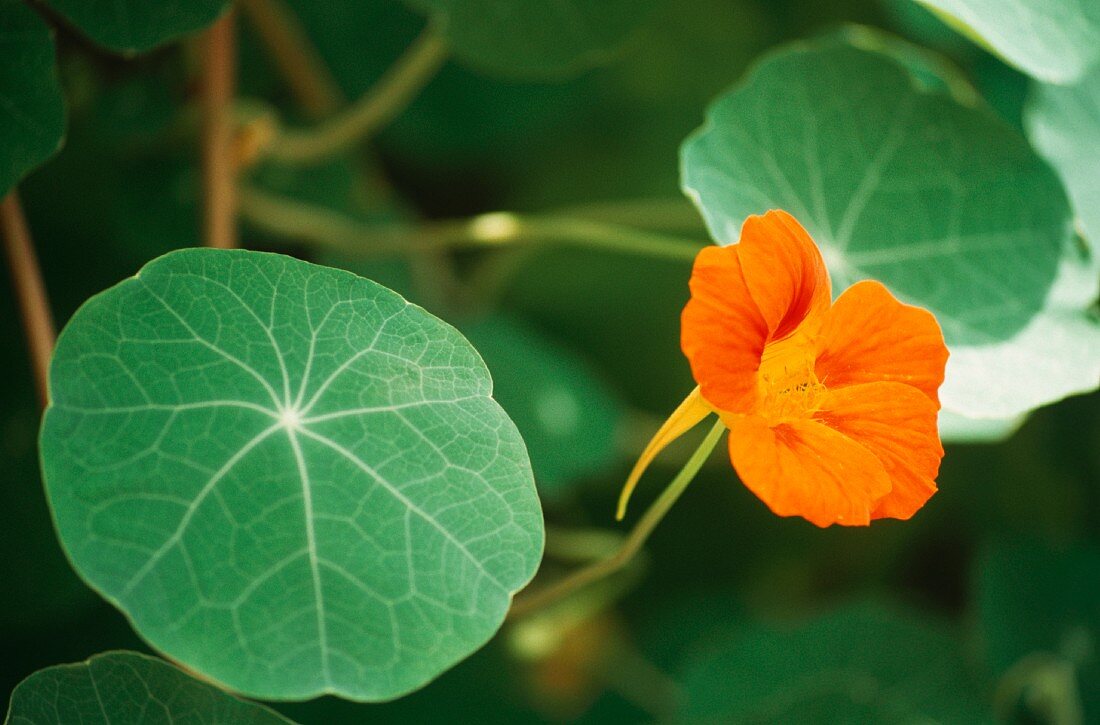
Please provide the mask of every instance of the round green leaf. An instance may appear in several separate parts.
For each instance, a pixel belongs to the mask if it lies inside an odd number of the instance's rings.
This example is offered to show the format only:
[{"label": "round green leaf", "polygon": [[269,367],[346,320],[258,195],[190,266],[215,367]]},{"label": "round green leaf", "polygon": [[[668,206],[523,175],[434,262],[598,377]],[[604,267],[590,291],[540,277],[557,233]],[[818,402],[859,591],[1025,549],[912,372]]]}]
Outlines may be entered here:
[{"label": "round green leaf", "polygon": [[128,54],[145,52],[210,24],[224,11],[228,0],[45,0],[49,5],[96,43],[114,51]]},{"label": "round green leaf", "polygon": [[0,46],[3,50],[3,60],[0,64],[0,197],[4,196],[23,176],[53,155],[61,146],[64,134],[64,107],[54,61],[54,43],[49,29],[39,16],[21,0],[0,0]]},{"label": "round green leaf", "polygon": [[1100,257],[1070,240],[1065,245],[1055,281],[1040,312],[1021,330],[1007,340],[952,346],[947,375],[940,394],[946,408],[980,420],[1013,418],[1042,405],[1096,389],[1100,382],[1100,319],[1092,309],[1100,289]]},{"label": "round green leaf", "polygon": [[1087,0],[917,0],[938,13],[954,27],[1034,77],[1051,82],[1068,82],[1079,76],[1100,58],[1100,3]]},{"label": "round green leaf", "polygon": [[86,725],[102,725],[159,722],[183,722],[196,724],[285,725],[290,721],[261,705],[241,700],[211,685],[196,680],[164,661],[133,652],[118,651],[97,655],[82,663],[53,666],[34,673],[18,685],[12,694],[6,725],[65,725],[71,723]]},{"label": "round green leaf", "polygon": [[418,11],[434,16],[440,22],[456,56],[474,66],[496,74],[511,76],[547,76],[573,73],[609,60],[657,5],[657,0],[520,0],[405,0],[406,4]]},{"label": "round green leaf", "polygon": [[[822,248],[838,293],[860,278],[879,278],[904,300],[935,312],[953,352],[963,346],[987,346],[1010,339],[1027,326],[1046,302],[1070,229],[1068,203],[1056,176],[1017,133],[983,109],[962,106],[945,95],[923,89],[891,57],[833,42],[789,47],[762,62],[743,85],[722,97],[710,108],[706,125],[686,141],[682,153],[682,186],[700,208],[715,239],[721,244],[735,243],[745,217],[772,208],[786,208],[804,224]],[[957,401],[948,390],[941,396],[945,407],[974,417],[1008,417],[1036,404],[1022,391],[1019,400],[985,402],[1005,393],[1001,388],[971,391],[973,400]],[[948,364],[948,377],[980,377],[980,371],[963,370],[955,354]]]},{"label": "round green leaf", "polygon": [[392,292],[355,275],[268,253],[190,249],[168,254],[82,306],[60,336],[50,371],[50,398],[40,442],[46,485],[62,544],[82,577],[129,616],[138,632],[164,653],[240,692],[266,698],[295,699],[330,693],[361,700],[391,699],[424,684],[483,644],[500,626],[513,594],[532,577],[541,556],[543,524],[524,443],[491,394],[491,379],[477,353],[454,329]]},{"label": "round green leaf", "polygon": [[1036,83],[1025,109],[1024,121],[1029,137],[1042,155],[1052,164],[1063,180],[1085,236],[1096,246],[1100,246],[1100,164],[1096,163],[1100,156],[1100,63],[1073,85],[1061,86]]}]

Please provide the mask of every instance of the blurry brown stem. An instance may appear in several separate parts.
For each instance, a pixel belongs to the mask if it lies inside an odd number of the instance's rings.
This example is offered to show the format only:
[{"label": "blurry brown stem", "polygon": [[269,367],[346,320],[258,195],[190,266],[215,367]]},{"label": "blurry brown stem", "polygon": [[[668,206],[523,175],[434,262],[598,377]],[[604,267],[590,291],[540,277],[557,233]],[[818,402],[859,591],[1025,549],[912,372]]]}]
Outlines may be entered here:
[{"label": "blurry brown stem", "polygon": [[282,161],[296,163],[308,163],[317,162],[336,154],[380,130],[404,109],[433,77],[447,58],[448,50],[445,42],[434,26],[429,25],[373,87],[343,112],[312,128],[286,131],[273,144],[269,151],[272,158]]},{"label": "blurry brown stem", "polygon": [[49,362],[56,339],[56,333],[47,295],[30,233],[16,192],[12,190],[0,203],[0,228],[25,331],[39,398],[43,408],[48,402],[48,374]]},{"label": "blurry brown stem", "polygon": [[619,549],[613,554],[576,571],[557,582],[516,598],[508,615],[510,619],[520,618],[552,604],[593,583],[614,574],[628,564],[642,548],[649,537],[688,486],[718,442],[726,429],[722,421],[717,421],[695,452],[677,475],[637,523]]},{"label": "blurry brown stem", "polygon": [[308,116],[314,119],[324,118],[336,112],[344,103],[343,94],[314,45],[310,41],[301,24],[283,0],[236,0],[256,31],[296,100]]},{"label": "blurry brown stem", "polygon": [[204,239],[207,246],[218,248],[233,248],[237,246],[235,211],[235,180],[237,164],[234,145],[234,121],[231,110],[235,81],[235,10],[231,9],[208,30],[204,39],[203,105],[204,119],[203,149],[204,207]]}]

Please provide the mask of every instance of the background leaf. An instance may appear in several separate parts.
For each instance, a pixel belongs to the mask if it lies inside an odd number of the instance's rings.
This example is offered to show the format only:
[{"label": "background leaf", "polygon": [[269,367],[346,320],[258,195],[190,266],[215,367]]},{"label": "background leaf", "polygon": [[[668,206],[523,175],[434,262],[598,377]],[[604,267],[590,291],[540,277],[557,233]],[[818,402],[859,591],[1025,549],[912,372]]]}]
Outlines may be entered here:
[{"label": "background leaf", "polygon": [[277,725],[291,722],[263,706],[238,699],[212,685],[198,681],[164,661],[132,652],[112,652],[97,655],[82,663],[50,667],[28,677],[13,692],[6,721],[8,725],[64,725],[78,722],[84,725],[109,725],[113,723],[177,722],[215,725],[221,723],[248,725]]},{"label": "background leaf", "polygon": [[[793,212],[821,245],[838,293],[860,278],[883,280],[900,298],[935,312],[953,352],[964,346],[987,346],[1012,337],[1029,323],[1047,299],[1069,231],[1068,206],[1057,178],[1016,133],[985,110],[965,107],[938,93],[924,91],[889,57],[831,42],[778,51],[759,65],[744,85],[719,99],[709,111],[707,125],[686,141],[681,155],[684,191],[697,201],[714,239],[723,244],[735,243],[745,216],[778,207]],[[974,417],[1009,417],[1037,404],[1032,395],[995,385],[995,380],[963,400],[948,385],[941,396],[946,409]],[[955,354],[948,364],[948,378],[982,379],[984,371],[966,369]],[[1013,368],[1018,378],[1027,370]]]},{"label": "background leaf", "polygon": [[[1051,713],[1079,712],[1094,713],[1100,708],[1100,656],[1096,650],[1100,635],[1100,551],[1096,546],[1057,546],[1000,542],[987,548],[975,565],[976,606],[986,656],[992,672],[1001,678],[1000,705],[1009,707],[1020,697],[1043,722],[1063,722]],[[1051,676],[1064,688],[1056,697],[1043,697]]]},{"label": "background leaf", "polygon": [[1037,78],[1058,83],[1071,81],[1079,76],[1100,58],[1100,5],[1090,0],[1044,0],[1037,2],[1030,0],[917,0],[937,11],[954,26],[977,41],[986,45],[1007,60]]},{"label": "background leaf", "polygon": [[559,492],[578,477],[597,474],[617,459],[616,441],[622,413],[619,403],[581,358],[520,320],[499,315],[461,323],[461,329],[481,353],[494,377],[494,395],[516,423],[527,445],[539,490],[544,496]]},{"label": "background leaf", "polygon": [[542,522],[524,446],[513,425],[490,396],[490,379],[476,352],[453,329],[384,288],[347,273],[262,253],[183,250],[161,258],[83,306],[61,335],[51,368],[51,401],[41,435],[43,471],[60,538],[75,566],[91,585],[126,612],[139,632],[158,648],[236,690],[270,698],[303,698],[329,692],[355,699],[387,699],[417,688],[484,643],[500,625],[513,593],[532,577],[542,551]]},{"label": "background leaf", "polygon": [[55,67],[53,39],[47,26],[33,10],[20,0],[0,0],[0,46],[3,50],[3,60],[0,64],[0,197],[4,196],[28,172],[49,158],[62,146],[65,122],[63,101]]},{"label": "background leaf", "polygon": [[1024,328],[1007,340],[988,344],[953,346],[941,395],[947,407],[980,418],[1008,418],[1070,395],[1095,390],[1100,384],[1100,320],[1094,307],[1100,283],[1100,258],[1072,239],[1065,244],[1056,278],[1042,309]]},{"label": "background leaf", "polygon": [[114,51],[129,54],[145,52],[209,25],[222,13],[227,4],[226,0],[45,0],[49,5],[96,43]]},{"label": "background leaf", "polygon": [[508,0],[404,0],[411,8],[436,16],[457,56],[474,66],[493,73],[511,76],[543,76],[569,74],[609,59],[646,18],[660,0],[603,0],[599,3],[580,0],[525,0],[519,3]]},{"label": "background leaf", "polygon": [[775,627],[750,627],[713,645],[711,651],[698,657],[685,669],[685,719],[692,722],[781,722],[793,719],[805,723],[867,722],[896,723],[925,721],[966,723],[993,722],[992,714],[974,697],[972,680],[948,628],[934,621],[900,614],[879,605],[863,603],[837,610],[791,632]]},{"label": "background leaf", "polygon": [[1061,86],[1035,83],[1025,111],[1025,123],[1028,135],[1039,151],[1052,165],[1063,180],[1085,236],[1095,245],[1100,244],[1100,166],[1096,163],[1100,156],[1100,64],[1071,85]]}]

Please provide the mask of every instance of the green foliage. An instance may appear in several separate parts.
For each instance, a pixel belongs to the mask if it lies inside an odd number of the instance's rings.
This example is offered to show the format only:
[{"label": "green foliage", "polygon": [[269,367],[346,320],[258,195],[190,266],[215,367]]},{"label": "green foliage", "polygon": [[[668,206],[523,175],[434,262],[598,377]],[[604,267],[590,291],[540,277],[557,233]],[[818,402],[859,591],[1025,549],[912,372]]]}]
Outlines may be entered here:
[{"label": "green foliage", "polygon": [[975,565],[976,608],[981,622],[981,637],[989,667],[1002,680],[997,703],[1008,713],[1021,703],[1043,722],[1082,722],[1085,714],[1100,711],[1100,658],[1096,649],[1100,638],[1100,548],[1093,546],[1056,547],[1021,543],[1012,544],[998,543],[984,552]]},{"label": "green foliage", "polygon": [[1010,418],[1069,395],[1095,390],[1100,380],[1100,320],[1093,309],[1100,286],[1100,258],[1073,240],[1066,240],[1056,276],[1042,308],[1025,327],[1007,340],[981,345],[953,346],[948,375],[940,393],[946,407],[981,418]]},{"label": "green foliage", "polygon": [[114,51],[126,54],[143,53],[211,24],[226,8],[226,0],[46,0],[49,5],[95,43]]},{"label": "green foliage", "polygon": [[263,706],[238,699],[212,685],[198,681],[164,661],[133,652],[110,652],[94,656],[82,663],[50,667],[28,677],[13,692],[5,725],[66,725],[72,723],[91,725],[173,723],[184,722],[196,725],[230,723],[245,725],[286,725],[289,721]]},{"label": "green foliage", "polygon": [[412,8],[431,15],[441,26],[456,55],[472,65],[490,72],[510,76],[546,76],[568,74],[607,61],[648,16],[659,0],[604,0],[597,2],[582,0],[527,0],[517,3],[506,0],[403,0]]},{"label": "green foliage", "polygon": [[[232,689],[281,700],[271,708],[301,723],[768,721],[827,722],[1089,722],[1098,719],[1100,392],[1032,410],[1100,382],[1099,63],[1092,0],[837,0],[599,0],[257,0],[238,15],[240,51],[233,116],[258,155],[239,169],[241,247],[282,250],[359,276],[258,252],[174,252],[86,304],[61,335],[42,447],[53,522],[35,465],[36,402],[10,285],[0,285],[1,366],[9,385],[0,391],[0,575],[9,587],[0,614],[5,691],[45,666],[14,694],[53,722],[103,721],[99,704],[144,709],[149,720],[233,722],[276,715],[228,696]],[[615,550],[627,530],[612,523],[615,496],[638,449],[694,383],[678,344],[692,250],[706,241],[708,223],[721,243],[732,242],[745,214],[785,205],[825,244],[839,288],[866,272],[940,315],[953,344],[940,428],[947,445],[936,496],[912,520],[828,531],[772,515],[716,453],[626,571],[500,630],[506,607],[537,565],[543,531],[531,476],[546,504],[550,535],[540,588]],[[164,252],[202,244],[201,45],[169,43],[212,22],[225,0],[0,1],[0,196],[17,181],[57,320]],[[426,29],[449,44],[450,58],[385,129],[319,165],[262,157],[267,129],[304,130],[371,94]],[[254,20],[283,12],[317,54],[278,56]],[[691,435],[661,454],[639,492],[639,513],[685,461]],[[85,659],[87,654],[150,644],[187,669],[128,652]],[[361,353],[308,414],[302,411],[325,376]],[[676,152],[718,96],[711,124],[688,143],[682,180]],[[619,245],[592,249],[579,229],[605,230]],[[678,191],[680,182],[699,193],[706,221]],[[516,219],[542,232],[495,235]],[[655,240],[685,252],[652,258]],[[323,101],[303,105],[303,80]],[[467,339],[391,290],[456,326]],[[133,709],[107,719],[139,721]]]},{"label": "green foliage", "polygon": [[1052,164],[1063,180],[1079,220],[1083,232],[1096,248],[1100,247],[1100,167],[1094,161],[1100,157],[1100,63],[1071,85],[1034,84],[1025,113],[1025,121],[1029,137],[1043,156]]},{"label": "green foliage", "polygon": [[386,699],[415,689],[478,647],[499,627],[514,591],[531,578],[542,551],[542,524],[526,452],[511,422],[492,399],[490,378],[475,351],[453,329],[386,289],[347,273],[261,253],[187,250],[167,255],[85,305],[61,334],[51,368],[51,401],[40,436],[46,485],[62,543],[83,578],[129,615],[140,634],[169,655],[238,691],[285,700],[332,692],[356,699]]},{"label": "green foliage", "polygon": [[1055,83],[1069,82],[1078,77],[1100,58],[1100,5],[1090,0],[1044,0],[1037,2],[1030,0],[917,0],[937,12],[950,24],[1036,78]]},{"label": "green foliage", "polygon": [[691,722],[775,722],[826,723],[849,722],[901,723],[921,722],[964,723],[993,722],[992,714],[982,705],[950,629],[941,624],[872,604],[859,604],[837,610],[796,629],[753,626],[713,644],[710,650],[688,665],[684,677],[685,702],[683,718]]},{"label": "green foliage", "polygon": [[522,322],[502,316],[493,316],[461,324],[462,331],[481,353],[494,377],[494,395],[515,422],[527,445],[539,491],[545,496],[559,493],[579,477],[601,473],[615,459],[617,434],[621,423],[620,405],[602,381],[595,377],[583,359]]},{"label": "green foliage", "polygon": [[4,196],[24,175],[53,155],[61,146],[64,134],[64,108],[54,62],[54,45],[51,33],[44,22],[21,0],[0,0],[0,46],[3,50],[0,66],[0,197]]},{"label": "green foliage", "polygon": [[[942,398],[945,408],[972,417],[1008,417],[1080,389],[1054,381],[1041,381],[1042,393],[1020,384],[1017,366],[1011,376],[989,375],[989,356],[1004,357],[1002,341],[1011,340],[1031,323],[1047,298],[1069,235],[1068,206],[1056,177],[1015,132],[984,110],[963,106],[942,94],[922,89],[894,60],[881,54],[828,41],[778,52],[759,65],[744,85],[722,97],[710,110],[707,124],[684,144],[682,163],[684,189],[699,204],[714,238],[721,244],[735,243],[745,216],[778,207],[793,212],[821,245],[838,293],[860,278],[879,278],[904,300],[929,308],[937,315],[952,353]],[[1050,364],[1064,365],[1064,358],[1049,357]]]}]

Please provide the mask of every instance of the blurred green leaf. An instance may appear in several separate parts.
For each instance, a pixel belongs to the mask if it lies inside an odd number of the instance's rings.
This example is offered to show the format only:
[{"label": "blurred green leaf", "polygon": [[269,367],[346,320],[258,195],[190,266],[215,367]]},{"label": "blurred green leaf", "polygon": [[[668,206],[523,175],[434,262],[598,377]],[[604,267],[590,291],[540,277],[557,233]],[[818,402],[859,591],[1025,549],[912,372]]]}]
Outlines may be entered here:
[{"label": "blurred green leaf", "polygon": [[[1048,296],[1069,231],[1068,206],[1057,178],[1022,138],[987,111],[959,105],[943,94],[922,91],[900,65],[887,56],[831,42],[795,46],[770,56],[757,67],[744,85],[719,99],[709,111],[707,124],[684,143],[682,161],[684,191],[698,202],[713,236],[722,245],[736,242],[745,216],[778,207],[793,212],[820,244],[838,293],[860,278],[879,278],[903,299],[935,312],[953,352],[942,397],[946,409],[976,417],[1008,417],[1071,392],[1052,382],[1038,395],[1030,386],[1027,368],[1014,368],[1014,384],[1007,387],[984,369],[970,369],[956,351],[967,346],[988,346],[1011,338],[1031,322]],[[965,398],[954,393],[963,378],[971,385]],[[1066,365],[1065,358],[1050,357],[1050,365]]]},{"label": "blurred green leaf", "polygon": [[1035,77],[1049,82],[1062,83],[1074,80],[1100,58],[1100,4],[1091,0],[932,0],[917,0],[940,14],[943,19],[967,36],[992,50]]},{"label": "blurred green leaf", "polygon": [[774,722],[827,723],[850,722],[903,723],[919,722],[976,723],[993,721],[968,673],[953,632],[941,624],[901,614],[873,604],[858,604],[833,612],[792,631],[750,626],[735,636],[715,643],[711,651],[688,666],[682,683],[686,699],[681,719],[688,722]]},{"label": "blurred green leaf", "polygon": [[954,51],[972,47],[967,40],[954,31],[935,13],[927,7],[913,0],[881,0],[887,14],[900,30],[920,43],[934,48]]},{"label": "blurred green leaf", "polygon": [[923,90],[946,93],[963,105],[974,106],[982,102],[981,97],[962,71],[942,55],[872,27],[849,24],[822,36],[819,41],[835,41],[888,56],[906,69],[917,86]]},{"label": "blurred green leaf", "polygon": [[542,520],[522,439],[490,394],[490,377],[474,350],[455,330],[384,288],[350,274],[279,256],[245,251],[185,250],[164,256],[83,306],[61,334],[51,367],[51,402],[42,428],[41,449],[46,486],[62,543],[82,577],[130,616],[138,632],[169,655],[241,692],[288,700],[332,693],[363,700],[391,698],[419,687],[484,643],[498,629],[514,592],[532,577],[542,551]]},{"label": "blurred green leaf", "polygon": [[519,320],[503,316],[492,316],[461,324],[460,328],[484,358],[494,380],[494,396],[516,423],[528,447],[537,486],[543,495],[558,493],[578,477],[598,473],[616,459],[616,434],[621,421],[621,411],[617,400],[580,357]]},{"label": "blurred green leaf", "polygon": [[284,725],[290,721],[261,705],[241,700],[209,684],[198,681],[164,661],[133,652],[118,651],[96,655],[82,663],[50,667],[31,675],[14,690],[5,724],[10,725],[67,725],[75,722],[84,725],[109,725],[113,723],[168,723],[183,722],[196,724]]},{"label": "blurred green leaf", "polygon": [[1052,164],[1063,180],[1085,236],[1095,248],[1100,248],[1100,63],[1071,85],[1063,86],[1035,83],[1025,110],[1025,125],[1029,136],[1041,154]]},{"label": "blurred green leaf", "polygon": [[1100,321],[1093,306],[1100,288],[1100,258],[1070,239],[1065,243],[1057,274],[1042,309],[1024,328],[1007,340],[985,344],[952,346],[947,375],[940,394],[946,408],[982,420],[1010,418],[1071,395],[1095,390],[1100,384]]},{"label": "blurred green leaf", "polygon": [[126,54],[142,53],[211,24],[226,8],[227,0],[44,0],[53,8],[97,44],[114,51]]},{"label": "blurred green leaf", "polygon": [[607,61],[646,19],[660,0],[602,0],[598,2],[578,0],[404,0],[410,7],[432,16],[441,26],[457,57],[477,68],[508,77],[541,77],[567,75]]},{"label": "blurred green leaf", "polygon": [[1001,678],[998,695],[1001,706],[1010,709],[1020,697],[1043,722],[1072,722],[1057,718],[1057,713],[1083,711],[1084,722],[1093,722],[1100,714],[1100,549],[1092,545],[1060,548],[1018,543],[999,543],[989,548],[975,563],[976,604],[987,661],[993,673]]},{"label": "blurred green leaf", "polygon": [[941,438],[944,442],[955,443],[990,443],[1002,441],[1012,436],[1024,422],[1025,416],[980,419],[967,417],[947,410],[940,410],[938,426]]},{"label": "blurred green leaf", "polygon": [[0,65],[0,197],[4,196],[22,177],[56,153],[63,143],[65,120],[64,106],[55,66],[54,43],[50,30],[37,14],[21,0],[0,0],[0,45],[3,49],[3,61]]}]

